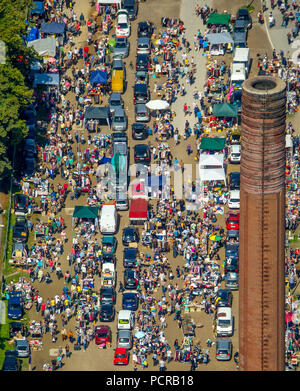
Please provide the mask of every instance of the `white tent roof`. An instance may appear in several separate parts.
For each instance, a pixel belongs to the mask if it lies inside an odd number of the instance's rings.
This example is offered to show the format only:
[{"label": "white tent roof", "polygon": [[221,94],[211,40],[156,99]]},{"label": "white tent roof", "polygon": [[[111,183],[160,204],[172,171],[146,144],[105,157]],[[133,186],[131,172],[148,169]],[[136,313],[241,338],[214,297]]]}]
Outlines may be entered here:
[{"label": "white tent roof", "polygon": [[226,183],[226,177],[224,168],[209,168],[207,169],[199,168],[200,181],[202,182],[207,181],[224,181],[225,185]]},{"label": "white tent roof", "polygon": [[119,4],[121,7],[121,0],[98,0],[98,3],[102,5],[105,4]]},{"label": "white tent roof", "polygon": [[290,134],[287,134],[286,137],[286,143],[285,147],[287,148],[291,148],[293,147],[293,143],[292,138]]},{"label": "white tent roof", "polygon": [[223,153],[217,154],[210,154],[200,153],[200,157],[199,162],[200,167],[205,166],[219,166],[223,167],[224,161],[224,155]]},{"label": "white tent roof", "polygon": [[48,37],[44,39],[40,39],[28,42],[27,45],[28,47],[33,46],[36,51],[40,56],[44,56],[55,57],[56,51],[56,39],[52,37]]}]

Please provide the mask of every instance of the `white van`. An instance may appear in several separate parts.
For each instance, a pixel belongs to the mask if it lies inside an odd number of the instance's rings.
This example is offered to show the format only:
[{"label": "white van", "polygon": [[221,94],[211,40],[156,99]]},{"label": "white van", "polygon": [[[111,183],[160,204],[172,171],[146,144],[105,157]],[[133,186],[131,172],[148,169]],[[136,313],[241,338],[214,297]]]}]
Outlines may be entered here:
[{"label": "white van", "polygon": [[217,324],[217,337],[225,337],[232,336],[233,334],[233,320],[232,311],[231,307],[219,307],[217,310],[217,320],[216,318]]},{"label": "white van", "polygon": [[243,63],[232,63],[231,68],[231,86],[233,86],[235,88],[241,88],[244,81],[246,80],[247,76],[245,66]]},{"label": "white van", "polygon": [[228,203],[228,207],[231,209],[239,209],[240,207],[240,190],[231,190],[229,193]]},{"label": "white van", "polygon": [[234,52],[233,64],[234,63],[240,63],[245,65],[245,69],[248,76],[249,73],[250,67],[250,49],[248,48],[236,48]]},{"label": "white van", "polygon": [[129,19],[127,15],[123,13],[117,17],[116,30],[116,36],[118,37],[122,36],[123,37],[129,37],[131,29]]},{"label": "white van", "polygon": [[134,312],[130,310],[120,310],[118,314],[118,318],[117,329],[120,330],[132,330],[134,327],[135,322],[134,319]]},{"label": "white van", "polygon": [[103,234],[115,234],[117,230],[117,210],[115,204],[103,204],[101,211],[100,220],[100,232]]}]

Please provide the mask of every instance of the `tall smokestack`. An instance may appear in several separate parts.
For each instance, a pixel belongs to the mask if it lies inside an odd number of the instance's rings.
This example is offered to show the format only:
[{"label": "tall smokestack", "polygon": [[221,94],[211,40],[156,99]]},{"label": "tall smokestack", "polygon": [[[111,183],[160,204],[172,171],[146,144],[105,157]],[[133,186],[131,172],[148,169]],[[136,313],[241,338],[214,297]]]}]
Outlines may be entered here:
[{"label": "tall smokestack", "polygon": [[240,209],[239,301],[239,364],[240,370],[249,371],[279,371],[285,369],[285,332],[284,305],[285,301],[284,278],[285,216],[285,154],[286,88],[285,82],[277,78],[266,76],[259,76],[247,80],[243,83],[242,104],[242,137]]}]

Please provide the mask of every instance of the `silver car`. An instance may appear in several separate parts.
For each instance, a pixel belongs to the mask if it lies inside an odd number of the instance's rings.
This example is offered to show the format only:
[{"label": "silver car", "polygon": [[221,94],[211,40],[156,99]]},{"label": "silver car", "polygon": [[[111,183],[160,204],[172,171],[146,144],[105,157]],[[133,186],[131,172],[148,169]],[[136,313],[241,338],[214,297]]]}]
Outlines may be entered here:
[{"label": "silver car", "polygon": [[115,111],[113,112],[112,119],[112,130],[117,131],[125,131],[127,128],[128,121],[124,109],[120,107],[116,107]]},{"label": "silver car", "polygon": [[150,54],[151,52],[151,42],[149,38],[145,37],[139,37],[137,41],[137,54]]},{"label": "silver car", "polygon": [[124,58],[128,57],[129,53],[129,49],[130,45],[128,40],[127,37],[116,37],[115,41],[115,45],[113,48],[113,58]]},{"label": "silver car", "polygon": [[124,348],[128,350],[130,350],[132,347],[133,340],[132,335],[130,330],[119,330],[117,334],[117,348]]},{"label": "silver car", "polygon": [[109,98],[109,100],[108,102],[110,111],[112,114],[117,107],[123,108],[124,104],[122,99],[121,94],[117,93],[112,93]]},{"label": "silver car", "polygon": [[28,341],[24,338],[20,339],[15,339],[14,342],[14,347],[18,354],[19,355],[17,356],[21,358],[28,357],[30,353],[30,346]]},{"label": "silver car", "polygon": [[136,105],[135,106],[135,118],[136,122],[148,122],[150,119],[149,111],[146,106],[145,104],[138,104]]},{"label": "silver car", "polygon": [[216,342],[216,359],[219,361],[230,361],[232,357],[232,341],[229,339],[217,339]]}]

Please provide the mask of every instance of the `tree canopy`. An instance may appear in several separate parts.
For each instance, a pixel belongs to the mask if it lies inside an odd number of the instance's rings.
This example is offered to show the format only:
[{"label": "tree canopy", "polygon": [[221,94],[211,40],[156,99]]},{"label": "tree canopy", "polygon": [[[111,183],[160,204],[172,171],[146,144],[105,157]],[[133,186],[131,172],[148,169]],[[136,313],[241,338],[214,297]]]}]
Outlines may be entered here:
[{"label": "tree canopy", "polygon": [[0,180],[9,175],[12,169],[11,159],[13,146],[21,142],[28,132],[25,121],[20,119],[22,111],[32,102],[33,92],[27,78],[28,73],[32,60],[36,58],[36,54],[32,48],[28,48],[25,42],[25,38],[28,26],[27,17],[28,12],[33,3],[31,0],[0,0],[0,40],[5,44],[5,62],[0,64],[0,165]]}]

